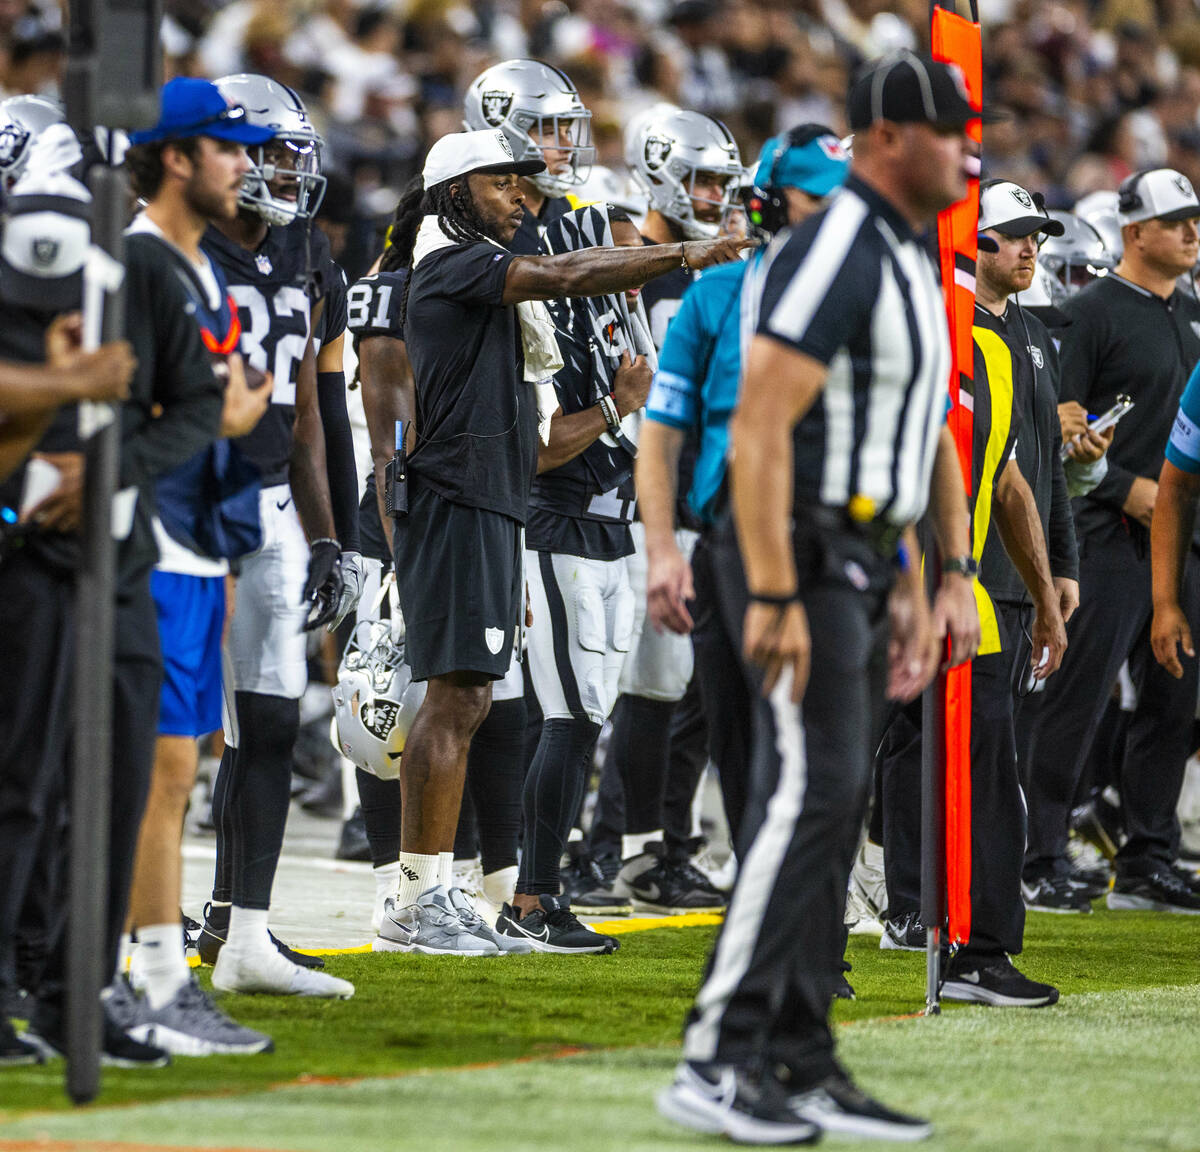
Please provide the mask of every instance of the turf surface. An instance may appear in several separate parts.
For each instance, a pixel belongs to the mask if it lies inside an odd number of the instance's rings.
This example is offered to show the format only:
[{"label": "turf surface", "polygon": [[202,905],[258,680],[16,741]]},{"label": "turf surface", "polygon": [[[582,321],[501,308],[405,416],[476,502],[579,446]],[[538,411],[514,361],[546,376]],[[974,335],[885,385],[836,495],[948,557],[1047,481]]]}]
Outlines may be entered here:
[{"label": "turf surface", "polygon": [[[204,1095],[212,1100],[51,1116],[66,1107],[59,1067],[0,1071],[0,1151],[40,1137],[71,1141],[138,1140],[145,1144],[330,1150],[396,1146],[412,1108],[428,1103],[440,1118],[412,1146],[431,1149],[561,1148],[569,1116],[573,1149],[681,1147],[653,1114],[650,1094],[669,1077],[680,1021],[696,985],[711,928],[629,933],[615,958],[533,957],[486,961],[367,955],[330,957],[330,970],[356,981],[359,993],[347,1004],[260,998],[227,1000],[239,1019],[276,1037],[273,1056],[178,1061],[158,1072],[106,1072],[101,1105],[138,1104]],[[852,940],[856,1002],[837,1004],[836,1017],[856,1024],[838,1031],[847,1061],[869,1089],[936,1118],[941,1148],[1198,1148],[1196,1086],[1200,1056],[1200,918],[1098,912],[1089,918],[1031,915],[1024,966],[1031,976],[1056,981],[1066,996],[1059,1008],[1034,1012],[952,1007],[939,1020],[888,1020],[922,1006],[923,955],[879,951],[871,939]],[[497,1142],[496,1117],[520,1113],[522,1098],[556,1118],[543,1131],[534,1123]],[[522,1060],[530,1062],[452,1072],[438,1070]],[[566,1048],[585,1051],[559,1060]]]}]

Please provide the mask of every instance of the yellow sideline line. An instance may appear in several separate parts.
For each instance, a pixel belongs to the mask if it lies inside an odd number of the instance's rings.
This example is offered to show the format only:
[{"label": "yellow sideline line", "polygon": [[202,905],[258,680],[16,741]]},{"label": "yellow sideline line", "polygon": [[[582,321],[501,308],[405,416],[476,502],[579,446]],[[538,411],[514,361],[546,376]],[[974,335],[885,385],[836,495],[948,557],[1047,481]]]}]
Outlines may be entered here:
[{"label": "yellow sideline line", "polygon": [[[719,925],[723,919],[723,914],[707,913],[689,913],[675,916],[613,919],[591,923],[591,927],[604,934],[619,935],[661,928],[681,928]],[[294,949],[308,955],[321,956],[372,953],[371,944],[344,948]],[[190,966],[197,967],[201,964],[198,956],[192,956],[187,959]]]}]

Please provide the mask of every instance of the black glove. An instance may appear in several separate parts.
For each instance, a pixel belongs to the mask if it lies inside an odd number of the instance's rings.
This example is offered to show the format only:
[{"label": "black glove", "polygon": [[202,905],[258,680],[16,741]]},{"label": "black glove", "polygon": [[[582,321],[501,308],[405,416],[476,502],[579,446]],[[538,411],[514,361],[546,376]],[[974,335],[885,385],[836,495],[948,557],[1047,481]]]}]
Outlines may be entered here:
[{"label": "black glove", "polygon": [[337,541],[329,539],[319,539],[312,542],[308,574],[303,593],[303,603],[310,606],[304,627],[305,631],[313,630],[332,619],[338,609],[343,590],[343,579],[340,569],[341,548]]}]

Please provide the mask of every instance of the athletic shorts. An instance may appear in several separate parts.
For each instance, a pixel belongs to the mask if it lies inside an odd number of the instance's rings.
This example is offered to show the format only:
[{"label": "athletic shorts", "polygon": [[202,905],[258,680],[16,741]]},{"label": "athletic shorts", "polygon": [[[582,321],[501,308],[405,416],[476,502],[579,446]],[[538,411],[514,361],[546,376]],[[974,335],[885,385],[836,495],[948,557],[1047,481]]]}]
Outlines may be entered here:
[{"label": "athletic shorts", "polygon": [[259,499],[263,539],[260,549],[238,561],[235,607],[228,640],[234,690],[299,700],[307,685],[306,636],[303,628],[308,612],[302,598],[311,554],[287,484],[264,488]]},{"label": "athletic shorts", "polygon": [[425,488],[411,487],[409,515],[394,522],[395,560],[399,597],[406,628],[406,649],[414,681],[455,672],[475,672],[493,680],[503,679],[509,670],[525,610],[522,525],[501,514],[454,503]]},{"label": "athletic shorts", "polygon": [[[660,633],[646,623],[647,591],[647,565],[643,524],[636,522],[630,525],[636,551],[626,559],[635,601],[632,647],[621,673],[619,693],[665,702],[677,702],[682,698],[692,677],[694,660],[691,637],[666,630]],[[691,529],[676,529],[676,540],[682,554],[689,561],[698,536]]]},{"label": "athletic shorts", "polygon": [[533,684],[545,719],[586,718],[601,726],[614,707],[621,670],[630,649],[634,616],[634,595],[628,579],[626,559],[601,560],[544,552],[528,551],[526,558],[533,621],[528,631],[528,656]]},{"label": "athletic shorts", "polygon": [[221,642],[225,613],[225,579],[221,576],[195,576],[154,570],[151,575],[151,591],[155,602],[164,669],[158,727],[159,734],[166,736],[200,737],[221,728],[222,678]]}]

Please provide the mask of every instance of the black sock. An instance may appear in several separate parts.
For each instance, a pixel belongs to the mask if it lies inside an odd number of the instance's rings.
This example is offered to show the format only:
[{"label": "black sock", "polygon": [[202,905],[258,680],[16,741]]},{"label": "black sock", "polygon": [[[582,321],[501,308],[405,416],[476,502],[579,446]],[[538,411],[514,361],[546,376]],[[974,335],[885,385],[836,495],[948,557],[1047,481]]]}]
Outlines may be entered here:
[{"label": "black sock", "polygon": [[488,714],[473,738],[468,759],[464,805],[470,799],[478,834],[478,843],[484,875],[516,864],[522,817],[522,792],[525,775],[526,700],[522,697],[512,700],[494,701]]},{"label": "black sock", "polygon": [[216,852],[212,901],[227,904],[233,899],[233,835],[229,802],[230,785],[236,771],[235,762],[238,749],[226,741],[216,777],[213,783],[211,819],[215,828]]},{"label": "black sock", "polygon": [[399,780],[384,780],[361,769],[355,769],[359,796],[373,867],[396,863],[399,857],[401,838],[401,786]]},{"label": "black sock", "polygon": [[560,887],[560,861],[568,835],[576,814],[601,727],[585,718],[547,720],[524,789],[525,844],[516,891],[528,894],[558,894]]}]

